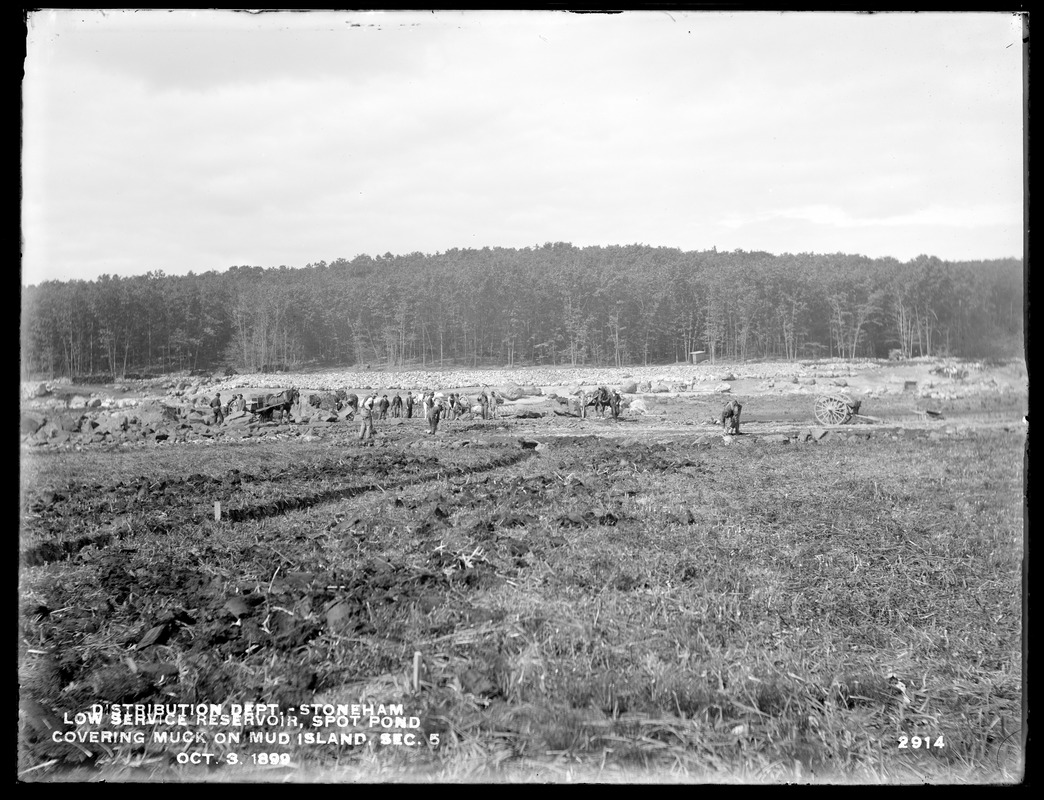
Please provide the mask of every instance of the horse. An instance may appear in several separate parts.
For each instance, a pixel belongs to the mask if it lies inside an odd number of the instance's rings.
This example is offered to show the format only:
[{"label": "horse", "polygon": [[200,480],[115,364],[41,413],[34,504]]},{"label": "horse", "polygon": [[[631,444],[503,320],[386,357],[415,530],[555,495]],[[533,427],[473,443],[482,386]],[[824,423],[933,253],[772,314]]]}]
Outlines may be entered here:
[{"label": "horse", "polygon": [[266,409],[260,414],[263,420],[272,421],[274,410],[279,410],[283,416],[288,414],[293,406],[300,401],[300,394],[298,390],[291,388],[276,394],[265,395],[261,406]]},{"label": "horse", "polygon": [[586,417],[586,408],[593,406],[600,417],[604,415],[606,408],[610,410],[614,419],[619,417],[622,398],[619,392],[611,390],[604,386],[600,386],[589,396],[581,389],[578,404],[581,417]]}]

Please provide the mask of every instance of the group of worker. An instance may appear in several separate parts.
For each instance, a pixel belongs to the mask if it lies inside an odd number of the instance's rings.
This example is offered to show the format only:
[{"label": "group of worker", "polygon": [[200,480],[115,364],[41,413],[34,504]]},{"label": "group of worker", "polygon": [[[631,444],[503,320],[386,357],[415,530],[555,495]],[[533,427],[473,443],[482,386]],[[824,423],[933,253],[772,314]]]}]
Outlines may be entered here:
[{"label": "group of worker", "polygon": [[[447,396],[441,392],[427,391],[416,395],[409,390],[404,399],[397,395],[389,401],[387,395],[382,396],[375,390],[359,403],[355,394],[346,394],[345,405],[353,410],[345,418],[352,419],[357,410],[360,423],[359,440],[367,444],[375,439],[375,422],[385,419],[390,410],[392,418],[412,418],[417,407],[428,425],[427,435],[435,435],[442,418],[454,420],[464,417],[473,418],[475,410],[468,398],[461,394],[451,393]],[[495,391],[483,388],[478,395],[477,405],[482,419],[496,419],[498,415],[497,407],[502,401]]]},{"label": "group of worker", "polygon": [[246,406],[246,401],[242,394],[234,394],[227,404],[222,402],[220,392],[210,401],[210,406],[212,413],[212,424],[216,425],[224,423],[225,417],[239,411],[245,410]]},{"label": "group of worker", "polygon": [[[350,421],[358,412],[360,423],[359,441],[372,442],[375,437],[375,421],[386,419],[389,409],[393,418],[412,418],[415,407],[419,404],[430,435],[436,434],[440,420],[444,417],[455,420],[467,414],[469,419],[474,416],[474,408],[466,397],[453,392],[447,397],[441,392],[427,391],[415,396],[411,390],[407,392],[405,400],[397,394],[390,402],[387,395],[379,396],[376,389],[359,403],[358,395],[338,392],[343,407],[350,409],[346,417]],[[242,394],[235,394],[226,406],[218,392],[210,403],[213,414],[213,424],[222,424],[225,416],[246,409],[246,401]],[[725,435],[739,435],[742,405],[732,398],[721,412],[720,421]],[[478,397],[478,405],[483,419],[496,419],[498,415],[498,406],[502,401],[495,391],[483,388]],[[586,406],[586,397],[581,394],[580,402],[581,414]]]}]

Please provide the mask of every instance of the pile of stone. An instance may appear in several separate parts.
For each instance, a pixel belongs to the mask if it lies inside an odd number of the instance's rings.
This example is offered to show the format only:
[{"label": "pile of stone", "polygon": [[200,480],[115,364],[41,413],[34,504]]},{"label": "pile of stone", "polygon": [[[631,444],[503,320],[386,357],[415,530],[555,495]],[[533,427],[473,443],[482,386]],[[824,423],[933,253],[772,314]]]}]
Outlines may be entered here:
[{"label": "pile of stone", "polygon": [[229,413],[220,424],[214,424],[208,396],[191,394],[183,396],[180,404],[154,399],[132,407],[113,409],[104,408],[98,398],[82,398],[72,407],[23,409],[19,423],[22,442],[31,446],[63,446],[168,442],[175,443],[217,438],[241,438],[287,432],[287,422],[317,428],[346,423],[351,417],[348,408],[337,411],[324,407],[314,408],[306,401],[296,405],[285,415],[275,409],[271,420],[264,420],[258,415],[245,410]]}]

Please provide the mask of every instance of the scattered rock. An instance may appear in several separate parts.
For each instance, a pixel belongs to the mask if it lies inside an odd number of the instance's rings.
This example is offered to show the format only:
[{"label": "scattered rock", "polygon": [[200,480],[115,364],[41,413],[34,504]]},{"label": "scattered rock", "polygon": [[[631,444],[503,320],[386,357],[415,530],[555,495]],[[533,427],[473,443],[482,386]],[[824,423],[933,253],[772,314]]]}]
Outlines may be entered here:
[{"label": "scattered rock", "polygon": [[22,434],[34,434],[42,428],[47,421],[45,417],[33,413],[23,412],[21,415],[20,427]]}]

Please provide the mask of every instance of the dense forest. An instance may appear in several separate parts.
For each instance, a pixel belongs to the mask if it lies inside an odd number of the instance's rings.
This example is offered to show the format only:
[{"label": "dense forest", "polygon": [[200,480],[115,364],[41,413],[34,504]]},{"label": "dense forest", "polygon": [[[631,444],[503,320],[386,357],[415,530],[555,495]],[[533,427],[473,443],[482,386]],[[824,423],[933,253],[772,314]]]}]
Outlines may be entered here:
[{"label": "dense forest", "polygon": [[292,268],[233,267],[226,271],[172,276],[157,272],[126,278],[103,276],[95,281],[47,282],[22,289],[22,376],[149,373],[230,367],[255,372],[266,366],[373,365],[629,365],[679,362],[698,349],[718,360],[886,357],[895,349],[907,356],[1003,357],[1023,354],[1023,264],[1018,258],[954,263],[923,255],[908,262],[843,254],[690,251],[642,245],[579,248],[562,242],[529,248],[455,249],[443,253],[369,256]]}]

